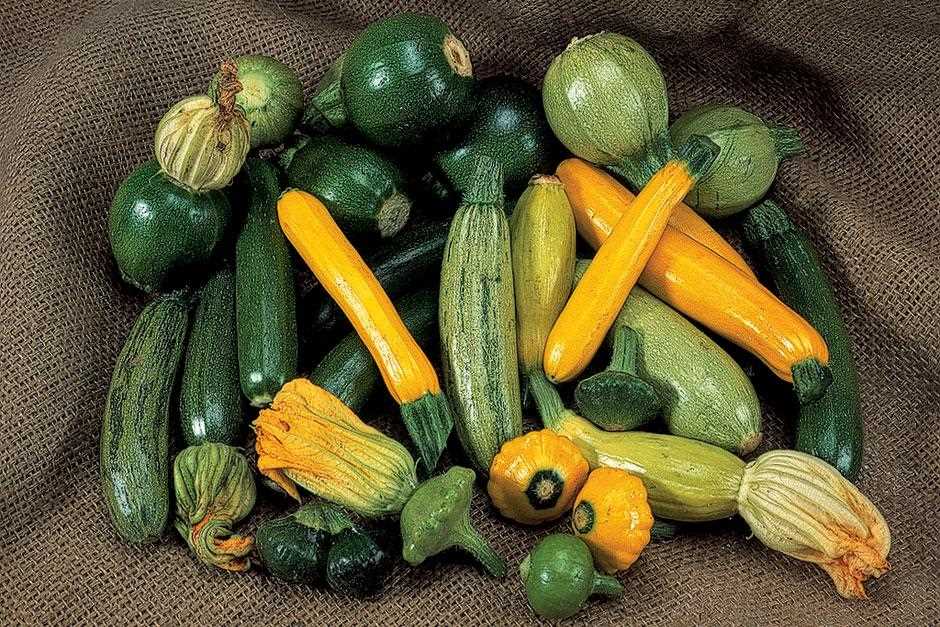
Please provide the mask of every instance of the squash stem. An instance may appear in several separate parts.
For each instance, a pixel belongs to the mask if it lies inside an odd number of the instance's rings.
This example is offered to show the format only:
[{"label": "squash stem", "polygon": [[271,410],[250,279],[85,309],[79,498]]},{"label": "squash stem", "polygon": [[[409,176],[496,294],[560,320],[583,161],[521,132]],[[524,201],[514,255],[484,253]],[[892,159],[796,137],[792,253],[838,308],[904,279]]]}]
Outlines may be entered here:
[{"label": "squash stem", "polygon": [[668,131],[664,131],[651,140],[650,144],[639,154],[625,159],[618,165],[608,167],[611,171],[625,180],[629,187],[637,192],[645,186],[656,172],[660,170],[668,162],[675,157]]},{"label": "squash stem", "polygon": [[622,595],[624,590],[623,586],[615,577],[599,573],[595,573],[591,594],[601,595],[611,597],[617,597]]},{"label": "squash stem", "polygon": [[685,164],[691,177],[696,181],[704,175],[715,161],[720,151],[719,147],[710,139],[701,135],[691,135],[679,151],[678,159]]},{"label": "squash stem", "polygon": [[402,419],[413,442],[418,451],[421,462],[425,470],[429,473],[436,467],[441,453],[445,446],[450,433],[453,427],[453,419],[446,398],[440,393],[433,394],[429,392],[417,400],[404,404],[400,407]]},{"label": "squash stem", "polygon": [[745,239],[753,245],[763,242],[766,242],[794,231],[795,227],[787,215],[779,205],[768,199],[751,208],[745,215],[743,226]]},{"label": "squash stem", "polygon": [[492,576],[501,578],[505,576],[507,571],[506,561],[498,555],[478,531],[469,525],[465,525],[456,535],[457,544],[478,560],[488,574]]},{"label": "squash stem", "polygon": [[330,66],[317,85],[314,93],[303,115],[302,125],[309,130],[318,133],[326,133],[336,129],[341,129],[347,125],[347,114],[341,90],[341,72],[343,57],[340,57]]},{"label": "squash stem", "polygon": [[639,340],[638,335],[635,330],[628,326],[624,325],[616,325],[613,337],[612,357],[608,370],[634,375],[636,374],[636,365]]},{"label": "squash stem", "polygon": [[242,91],[242,86],[238,79],[238,67],[234,61],[228,60],[222,63],[220,67],[220,75],[217,99],[219,110],[220,119],[225,123],[229,122],[235,114],[235,107],[236,95]]},{"label": "squash stem", "polygon": [[769,126],[768,130],[776,152],[778,159],[784,159],[798,155],[804,152],[805,147],[798,133],[795,129],[784,126]]},{"label": "squash stem", "polygon": [[807,405],[821,398],[831,383],[832,379],[830,369],[822,364],[815,358],[807,358],[791,367],[794,389],[798,400],[801,405]]},{"label": "squash stem", "polygon": [[652,541],[662,541],[672,539],[677,534],[678,528],[676,524],[656,519],[653,524],[650,533]]},{"label": "squash stem", "polygon": [[463,197],[462,205],[497,205],[502,208],[503,204],[503,176],[501,164],[493,158],[482,155],[474,159],[474,168],[468,188]]},{"label": "squash stem", "polygon": [[535,369],[529,374],[528,385],[540,416],[545,426],[553,430],[557,428],[563,416],[567,411],[557,390],[547,378],[541,369]]}]

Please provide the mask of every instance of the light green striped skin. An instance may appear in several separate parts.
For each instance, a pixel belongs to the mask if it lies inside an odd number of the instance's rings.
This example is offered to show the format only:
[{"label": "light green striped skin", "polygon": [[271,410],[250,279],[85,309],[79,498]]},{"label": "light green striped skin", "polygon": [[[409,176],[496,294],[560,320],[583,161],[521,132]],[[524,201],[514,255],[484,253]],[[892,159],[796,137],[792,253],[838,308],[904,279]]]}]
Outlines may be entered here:
[{"label": "light green striped skin", "polygon": [[475,181],[453,219],[442,265],[439,310],[442,357],[446,391],[452,407],[459,438],[470,461],[481,472],[488,473],[491,462],[504,442],[521,434],[522,427],[516,339],[516,326],[509,228],[502,203],[502,177],[497,163],[490,158],[480,158]]},{"label": "light green striped skin", "polygon": [[170,108],[158,125],[154,140],[156,158],[164,171],[177,181],[195,191],[220,189],[228,185],[242,167],[250,146],[250,125],[242,113],[235,108],[229,120],[225,122],[219,106],[208,95],[197,95],[184,99]]},{"label": "light green striped skin", "polygon": [[654,59],[634,39],[615,33],[600,33],[585,38],[575,39],[550,65],[543,82],[543,104],[548,122],[558,139],[574,154],[589,161],[604,165],[617,165],[639,153],[655,137],[667,129],[668,107],[665,80]]},{"label": "light green striped skin", "polygon": [[183,297],[171,294],[158,297],[149,303],[135,321],[115,365],[105,405],[100,442],[100,468],[103,491],[114,528],[125,541],[133,543],[151,542],[158,540],[166,524],[169,512],[169,418],[172,398],[183,353],[188,321],[188,304]]}]

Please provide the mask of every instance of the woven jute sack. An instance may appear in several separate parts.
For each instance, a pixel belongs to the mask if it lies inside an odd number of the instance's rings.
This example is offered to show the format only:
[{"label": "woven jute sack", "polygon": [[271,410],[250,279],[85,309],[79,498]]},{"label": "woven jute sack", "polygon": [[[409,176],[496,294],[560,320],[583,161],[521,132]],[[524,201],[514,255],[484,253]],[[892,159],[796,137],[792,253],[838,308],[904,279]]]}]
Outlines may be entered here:
[{"label": "woven jute sack", "polygon": [[[478,76],[509,72],[538,84],[550,61],[573,36],[611,29],[637,38],[665,71],[673,115],[702,102],[730,102],[798,129],[809,151],[783,166],[772,193],[811,237],[837,292],[852,337],[862,382],[867,449],[859,486],[884,513],[893,535],[892,571],[869,586],[870,601],[840,600],[823,571],[763,548],[739,520],[688,528],[670,542],[652,545],[624,576],[624,599],[590,604],[575,620],[593,624],[935,624],[940,623],[937,538],[940,534],[940,277],[940,11],[934,1],[691,1],[589,0],[373,3],[359,0],[274,3],[261,0],[197,2],[0,1],[0,624],[515,624],[533,621],[517,577],[488,580],[467,559],[449,555],[419,568],[397,567],[381,597],[361,602],[312,588],[282,584],[259,571],[233,576],[197,563],[173,532],[159,544],[132,548],[118,540],[110,526],[99,488],[97,449],[102,407],[113,362],[144,297],[117,280],[106,230],[109,201],[122,178],[151,155],[155,123],[172,102],[203,90],[220,60],[241,53],[270,53],[298,70],[308,90],[365,23],[403,9],[435,13],[451,25],[470,49]],[[546,529],[525,530],[500,520],[479,494],[472,513],[482,531],[514,567]],[[786,390],[755,368],[769,434],[761,450],[792,445],[793,415]],[[266,502],[249,526],[286,504]]]}]

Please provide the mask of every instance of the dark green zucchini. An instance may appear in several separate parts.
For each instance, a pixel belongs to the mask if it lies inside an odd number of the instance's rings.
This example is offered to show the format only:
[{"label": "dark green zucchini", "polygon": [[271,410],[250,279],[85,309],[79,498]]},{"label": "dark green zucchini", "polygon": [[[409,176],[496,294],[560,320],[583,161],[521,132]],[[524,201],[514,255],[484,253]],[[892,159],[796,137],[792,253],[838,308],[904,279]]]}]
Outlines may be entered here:
[{"label": "dark green zucchini", "polygon": [[[448,224],[444,222],[432,222],[410,228],[391,239],[365,258],[367,262],[386,294],[393,299],[405,292],[420,285],[424,279],[430,278],[430,283],[437,284],[442,256],[448,233]],[[323,334],[328,334],[334,331],[346,318],[334,301],[327,294],[322,294],[315,317],[316,328]]]},{"label": "dark green zucchini", "polygon": [[546,121],[539,91],[524,81],[510,77],[496,77],[481,81],[477,87],[475,112],[465,133],[451,146],[435,155],[435,162],[455,190],[459,192],[466,190],[473,172],[474,157],[481,154],[489,156],[499,162],[502,167],[507,197],[514,200],[534,174],[552,172],[557,162],[559,150],[558,143]]},{"label": "dark green zucchini", "polygon": [[397,166],[376,151],[363,145],[350,143],[333,136],[313,137],[294,153],[287,171],[288,185],[312,194],[322,201],[344,232],[391,237],[400,231],[407,221],[411,211],[411,201],[405,190],[405,180]]},{"label": "dark green zucchini", "polygon": [[188,298],[177,293],[157,297],[146,306],[135,322],[117,359],[105,403],[100,444],[100,467],[103,491],[113,525],[122,539],[133,543],[151,542],[159,538],[167,522],[169,511],[169,416],[188,325]]},{"label": "dark green zucchini", "polygon": [[[329,391],[355,412],[359,412],[381,381],[380,374],[371,355],[354,330],[343,338],[320,362],[310,376],[311,381]],[[407,328],[418,343],[424,348],[436,337],[437,319],[437,294],[431,290],[424,290],[396,300],[395,306]]]},{"label": "dark green zucchini", "polygon": [[222,266],[211,275],[202,289],[190,331],[180,390],[180,420],[182,437],[187,447],[209,442],[238,446],[243,430],[242,399],[239,384],[235,305],[235,281],[233,272],[228,266]]},{"label": "dark green zucchini", "polygon": [[438,17],[409,13],[399,13],[394,16],[376,21],[363,30],[343,56],[340,81],[346,116],[359,133],[373,144],[383,146],[399,146],[418,143],[442,133],[463,121],[472,111],[472,95],[474,83],[470,58],[462,43]]},{"label": "dark green zucchini", "polygon": [[749,210],[744,223],[745,240],[766,260],[766,266],[781,299],[814,326],[827,342],[832,382],[823,396],[814,402],[801,405],[797,428],[796,449],[813,455],[831,464],[850,480],[857,476],[862,461],[864,436],[860,404],[858,376],[851,350],[851,341],[843,321],[831,286],[808,239],[790,220],[784,211],[771,201],[766,201]]},{"label": "dark green zucchini", "polygon": [[235,280],[238,360],[242,392],[253,406],[258,407],[268,404],[283,384],[297,375],[298,347],[296,308],[296,293],[290,248],[278,224],[276,209],[280,188],[277,169],[267,162],[252,157],[243,168],[247,173],[247,214],[236,244],[236,263]]}]

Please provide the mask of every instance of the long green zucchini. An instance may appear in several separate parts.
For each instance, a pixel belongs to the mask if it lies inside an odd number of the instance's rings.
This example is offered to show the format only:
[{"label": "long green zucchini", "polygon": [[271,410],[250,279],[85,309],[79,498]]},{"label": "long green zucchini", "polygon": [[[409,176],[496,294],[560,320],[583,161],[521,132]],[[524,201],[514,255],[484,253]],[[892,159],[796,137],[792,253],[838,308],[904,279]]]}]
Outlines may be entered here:
[{"label": "long green zucchini", "polygon": [[167,522],[169,511],[169,415],[187,330],[189,302],[186,296],[174,293],[157,297],[146,306],[135,322],[116,361],[105,404],[100,443],[100,468],[103,491],[113,525],[122,539],[133,543],[151,542],[159,538]]},{"label": "long green zucchini", "polygon": [[187,447],[210,442],[237,446],[243,429],[242,397],[239,385],[235,306],[235,281],[233,271],[224,265],[211,275],[202,289],[189,336],[180,388],[180,422],[183,439]]},{"label": "long green zucchini", "polygon": [[290,248],[278,224],[276,204],[281,189],[275,166],[259,159],[249,159],[244,167],[248,174],[247,215],[236,245],[236,267],[235,282],[239,372],[242,392],[254,407],[266,406],[285,382],[295,377],[297,372],[298,346],[296,311],[296,296]]},{"label": "long green zucchini", "polygon": [[[448,233],[448,222],[437,221],[409,228],[387,241],[366,258],[367,263],[388,296],[394,298],[415,288],[425,277],[434,277],[434,282],[439,275],[441,260]],[[333,333],[339,325],[346,323],[346,318],[334,300],[324,293],[321,298],[314,317],[316,327],[320,333],[327,334]]]},{"label": "long green zucchini", "polygon": [[492,460],[504,442],[521,434],[522,427],[516,340],[515,315],[509,228],[503,207],[502,178],[499,164],[488,157],[479,157],[472,183],[452,222],[442,264],[439,314],[442,357],[447,395],[452,405],[458,436],[471,463],[481,472],[487,474]]},{"label": "long green zucchini", "polygon": [[784,211],[771,201],[766,201],[747,212],[744,223],[746,240],[764,259],[777,291],[783,301],[806,319],[823,337],[828,345],[832,383],[822,397],[813,402],[801,405],[797,428],[796,449],[820,458],[832,465],[850,480],[857,476],[862,461],[864,436],[860,404],[858,376],[851,350],[851,341],[843,321],[831,286],[808,239],[790,220]]},{"label": "long green zucchini", "polygon": [[[332,393],[357,414],[381,382],[381,376],[372,356],[355,331],[352,331],[338,342],[321,360],[309,377],[312,382]],[[396,309],[415,340],[425,349],[436,338],[438,299],[435,291],[424,290],[405,296],[395,302]]]}]

